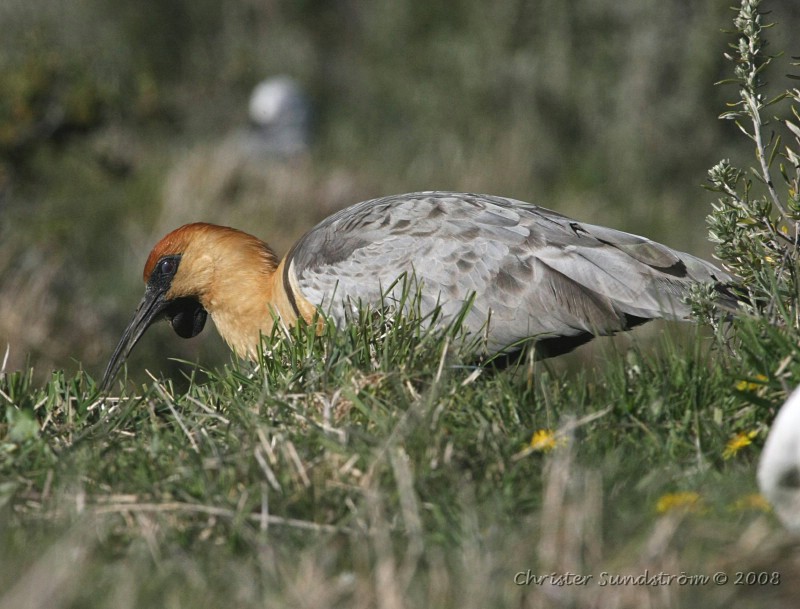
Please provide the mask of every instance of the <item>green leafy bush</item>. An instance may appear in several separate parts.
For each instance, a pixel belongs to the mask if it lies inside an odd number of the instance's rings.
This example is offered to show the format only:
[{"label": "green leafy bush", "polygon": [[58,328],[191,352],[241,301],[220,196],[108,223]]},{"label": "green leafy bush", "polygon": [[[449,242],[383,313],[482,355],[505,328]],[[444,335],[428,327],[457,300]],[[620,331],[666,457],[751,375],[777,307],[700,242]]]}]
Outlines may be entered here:
[{"label": "green leafy bush", "polygon": [[767,93],[767,71],[782,55],[768,55],[765,32],[775,24],[765,22],[766,14],[760,8],[761,0],[742,0],[734,21],[736,39],[726,57],[733,65],[734,77],[718,84],[735,84],[739,96],[719,118],[732,121],[753,145],[756,164],[748,169],[737,168],[728,160],[722,160],[708,172],[711,191],[720,194],[707,220],[716,255],[741,282],[737,288],[743,295],[742,310],[732,321],[735,340],[729,343],[744,362],[742,393],[752,399],[757,397],[752,384],[770,386],[776,400],[781,399],[800,373],[800,322],[798,300],[800,284],[798,279],[800,207],[800,89],[790,88],[771,95]]}]

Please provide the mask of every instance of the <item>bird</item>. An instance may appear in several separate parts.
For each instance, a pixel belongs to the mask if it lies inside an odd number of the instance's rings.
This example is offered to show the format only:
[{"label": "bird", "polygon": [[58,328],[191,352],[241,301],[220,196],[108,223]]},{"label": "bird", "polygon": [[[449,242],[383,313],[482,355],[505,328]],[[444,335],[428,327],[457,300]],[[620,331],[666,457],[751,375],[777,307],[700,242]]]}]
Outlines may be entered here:
[{"label": "bird", "polygon": [[248,105],[250,128],[244,141],[246,148],[255,156],[289,158],[298,156],[308,151],[311,141],[312,104],[309,98],[298,83],[290,77],[283,75],[262,80],[253,90]]},{"label": "bird", "polygon": [[762,495],[772,504],[779,519],[788,530],[800,533],[800,388],[796,388],[781,408],[772,425],[760,457],[757,473],[757,482]]},{"label": "bird", "polygon": [[319,310],[337,326],[345,325],[359,306],[374,306],[400,298],[398,277],[412,277],[423,316],[437,309],[439,323],[446,323],[472,301],[462,325],[469,333],[483,332],[485,353],[502,353],[530,340],[542,358],[566,353],[596,336],[625,331],[655,318],[690,319],[690,308],[684,299],[693,284],[710,284],[727,298],[734,278],[711,263],[637,235],[577,221],[546,208],[500,196],[454,192],[428,191],[381,197],[347,207],[325,219],[301,237],[281,260],[263,240],[239,230],[205,223],[189,223],[169,233],[154,246],[144,266],[145,293],[108,364],[100,387],[107,388],[137,342],[155,320],[166,318],[180,337],[189,338],[201,333],[209,314],[222,337],[239,358],[256,359],[262,335],[269,336],[276,319],[291,327],[301,318],[312,323]]}]

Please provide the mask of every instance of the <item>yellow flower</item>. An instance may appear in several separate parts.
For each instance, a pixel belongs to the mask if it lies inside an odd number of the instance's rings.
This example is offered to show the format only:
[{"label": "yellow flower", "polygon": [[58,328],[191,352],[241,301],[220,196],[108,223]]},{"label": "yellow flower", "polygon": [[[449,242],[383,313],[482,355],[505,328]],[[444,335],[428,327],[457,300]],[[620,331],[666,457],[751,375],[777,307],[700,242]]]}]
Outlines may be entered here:
[{"label": "yellow flower", "polygon": [[738,498],[730,507],[732,509],[736,511],[741,511],[754,510],[766,512],[771,511],[771,506],[764,496],[759,493],[752,493]]},{"label": "yellow flower", "polygon": [[688,491],[672,493],[661,496],[658,500],[656,506],[657,513],[665,513],[672,510],[681,509],[692,512],[702,511],[702,499],[697,492]]},{"label": "yellow flower", "polygon": [[753,430],[749,432],[741,432],[732,437],[727,443],[722,455],[724,459],[729,459],[736,455],[741,450],[752,443],[752,439],[758,435],[758,430]]},{"label": "yellow flower", "polygon": [[538,429],[533,435],[530,442],[530,448],[535,451],[547,452],[565,444],[566,442],[566,438],[557,436],[555,432],[549,429]]},{"label": "yellow flower", "polygon": [[746,380],[741,380],[736,383],[736,389],[740,391],[754,392],[764,386],[768,380],[766,376],[761,374],[757,374],[752,381]]}]

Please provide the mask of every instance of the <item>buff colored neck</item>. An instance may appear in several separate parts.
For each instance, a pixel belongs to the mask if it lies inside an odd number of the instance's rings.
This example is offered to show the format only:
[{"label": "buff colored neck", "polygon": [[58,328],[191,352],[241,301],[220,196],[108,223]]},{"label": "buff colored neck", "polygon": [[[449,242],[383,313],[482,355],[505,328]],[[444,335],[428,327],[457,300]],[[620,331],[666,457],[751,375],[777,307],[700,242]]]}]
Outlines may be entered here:
[{"label": "buff colored neck", "polygon": [[[229,346],[242,358],[255,359],[262,335],[269,336],[276,321],[291,326],[295,324],[298,317],[286,291],[283,280],[283,272],[284,260],[277,268],[258,278],[249,273],[232,281],[229,291],[224,289],[224,283],[219,284],[222,289],[215,291],[204,306],[209,312],[220,334]],[[303,298],[296,294],[296,303],[306,321],[310,323],[314,315],[314,307]]]}]

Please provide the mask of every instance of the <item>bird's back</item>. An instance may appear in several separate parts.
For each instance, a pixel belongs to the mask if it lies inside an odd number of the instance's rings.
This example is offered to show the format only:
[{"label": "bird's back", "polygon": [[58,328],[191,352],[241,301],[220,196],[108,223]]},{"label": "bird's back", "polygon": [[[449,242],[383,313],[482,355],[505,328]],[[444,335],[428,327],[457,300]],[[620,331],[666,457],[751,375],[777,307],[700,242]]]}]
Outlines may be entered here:
[{"label": "bird's back", "polygon": [[320,306],[339,324],[357,304],[381,304],[381,293],[405,272],[420,290],[420,307],[424,315],[439,304],[445,317],[457,314],[474,293],[474,302],[464,323],[470,331],[482,331],[491,311],[487,348],[493,352],[526,338],[565,342],[557,351],[568,350],[595,335],[615,333],[656,317],[684,319],[690,312],[683,299],[691,283],[729,283],[732,278],[708,262],[638,236],[608,228],[578,222],[550,210],[510,199],[495,196],[442,192],[423,192],[373,199],[342,210],[308,232],[286,256],[286,280],[310,302]]}]

